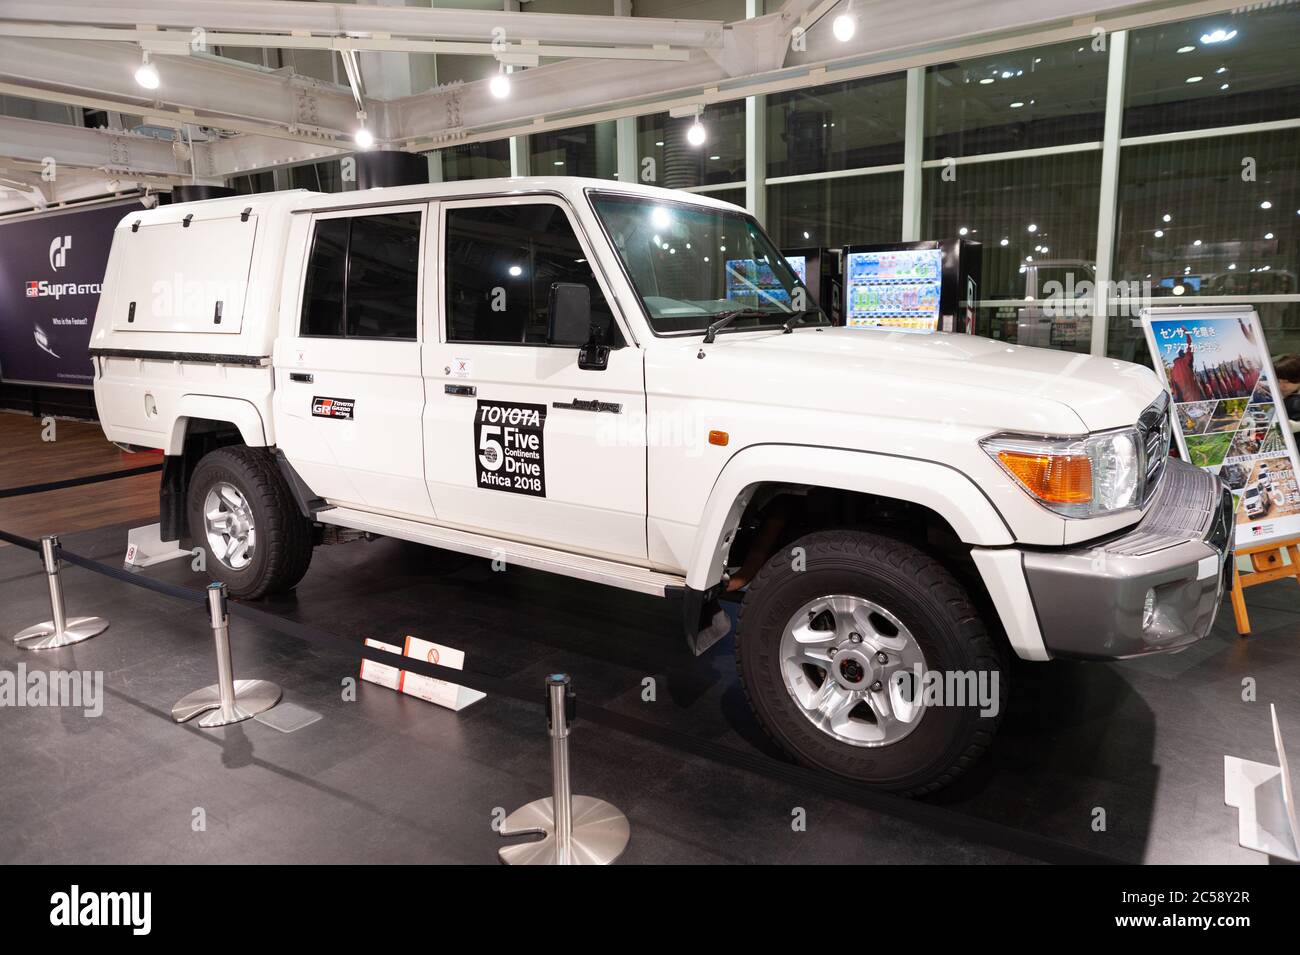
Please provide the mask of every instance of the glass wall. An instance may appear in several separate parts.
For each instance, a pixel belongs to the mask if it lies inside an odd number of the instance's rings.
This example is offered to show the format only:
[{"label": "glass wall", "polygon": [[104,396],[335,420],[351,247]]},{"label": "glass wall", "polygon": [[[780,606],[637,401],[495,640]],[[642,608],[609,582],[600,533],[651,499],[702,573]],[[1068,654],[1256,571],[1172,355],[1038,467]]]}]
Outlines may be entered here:
[{"label": "glass wall", "polygon": [[1102,138],[1107,82],[1108,44],[1095,44],[1089,39],[1041,48],[1004,53],[928,68],[925,77],[925,159],[938,159],[1098,141]]},{"label": "glass wall", "polygon": [[811,246],[836,247],[851,244],[895,242],[900,236],[902,212],[902,173],[883,173],[831,179],[819,179],[768,186],[768,230],[779,247],[786,249]]},{"label": "glass wall", "polygon": [[455,145],[441,149],[442,181],[448,182],[472,179],[497,178],[508,177],[511,171],[509,139]]},{"label": "glass wall", "polygon": [[703,145],[695,146],[688,141],[687,134],[694,122],[694,117],[672,118],[666,112],[637,118],[637,143],[638,181],[647,184],[680,189],[727,183],[743,184],[745,177],[745,105],[743,100],[707,106],[702,112],[701,123],[705,128],[707,137]]},{"label": "glass wall", "polygon": [[905,97],[905,74],[892,74],[881,77],[844,82],[769,95],[766,99],[767,157],[767,176],[775,178],[902,163],[904,147]]},{"label": "glass wall", "polygon": [[536,134],[529,136],[530,172],[534,175],[560,175],[618,179],[615,121],[607,122]]}]

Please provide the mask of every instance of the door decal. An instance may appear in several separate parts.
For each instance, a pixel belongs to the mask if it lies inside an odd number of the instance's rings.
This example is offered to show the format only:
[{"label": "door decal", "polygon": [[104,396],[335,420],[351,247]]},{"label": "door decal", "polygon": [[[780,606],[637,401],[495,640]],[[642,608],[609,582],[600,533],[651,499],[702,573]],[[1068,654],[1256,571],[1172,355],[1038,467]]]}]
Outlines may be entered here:
[{"label": "door decal", "polygon": [[477,485],[481,488],[545,497],[544,429],[546,417],[546,406],[542,404],[516,403],[478,400],[474,431]]},{"label": "door decal", "polygon": [[312,397],[312,416],[317,417],[332,418],[346,420],[352,420],[354,416],[355,399],[325,397]]}]

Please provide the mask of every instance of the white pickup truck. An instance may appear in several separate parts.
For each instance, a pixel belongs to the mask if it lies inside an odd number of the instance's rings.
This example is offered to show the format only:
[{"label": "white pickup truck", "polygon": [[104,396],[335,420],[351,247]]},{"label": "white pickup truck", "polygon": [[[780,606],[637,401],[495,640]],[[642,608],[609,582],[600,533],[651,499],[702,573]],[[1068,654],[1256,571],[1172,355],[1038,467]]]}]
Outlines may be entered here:
[{"label": "white pickup truck", "polygon": [[291,588],[305,575],[316,543],[358,532],[395,537],[681,601],[687,645],[698,655],[730,630],[723,601],[740,600],[735,647],[741,678],[760,723],[798,760],[884,790],[915,794],[938,788],[965,770],[988,745],[1006,702],[1006,657],[1111,659],[1182,648],[1207,634],[1222,598],[1231,502],[1217,478],[1169,457],[1167,398],[1153,372],[1133,364],[961,336],[833,327],[760,227],[744,210],[706,197],[598,180],[535,178],[387,188],[330,195],[297,190],[132,211],[116,230],[92,337],[97,408],[109,440],[166,452],[160,507],[165,538],[189,538],[207,550],[207,570],[243,599]]}]

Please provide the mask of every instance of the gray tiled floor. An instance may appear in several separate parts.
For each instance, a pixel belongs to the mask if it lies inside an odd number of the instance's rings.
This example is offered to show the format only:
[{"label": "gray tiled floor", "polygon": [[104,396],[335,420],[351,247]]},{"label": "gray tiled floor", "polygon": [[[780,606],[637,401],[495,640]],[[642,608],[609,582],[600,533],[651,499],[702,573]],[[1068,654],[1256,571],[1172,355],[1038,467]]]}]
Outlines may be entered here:
[{"label": "gray tiled floor", "polygon": [[[494,862],[499,840],[490,827],[495,815],[546,793],[549,768],[541,707],[492,697],[458,715],[363,683],[355,703],[342,700],[342,680],[357,673],[355,658],[234,623],[235,675],[275,680],[289,700],[324,717],[292,735],[252,722],[213,731],[173,725],[166,714],[178,697],[215,679],[203,610],[70,567],[64,575],[71,612],[104,614],[113,624],[104,636],[54,655],[25,653],[0,639],[0,670],[18,666],[103,670],[108,699],[97,720],[59,709],[0,709],[0,862]],[[740,749],[776,755],[748,714],[726,643],[697,660],[684,650],[674,609],[664,602],[526,571],[492,572],[485,566],[391,540],[320,548],[301,588],[260,606],[357,640],[369,636],[398,642],[406,632],[463,647],[470,669],[531,683],[559,668],[573,673],[581,702],[574,743],[576,790],[611,800],[627,812],[634,828],[627,862],[818,862],[1025,861],[1011,851],[951,838],[918,825],[581,722],[581,703],[597,704]],[[993,752],[971,775],[929,801],[968,818],[989,820],[1123,860],[1263,862],[1235,845],[1236,813],[1222,805],[1222,755],[1271,759],[1267,701],[1276,702],[1293,739],[1300,739],[1300,593],[1284,581],[1250,591],[1255,636],[1237,640],[1227,611],[1210,639],[1182,655],[1122,664],[1015,665],[1010,710]],[[0,547],[0,634],[7,636],[49,614],[35,556]],[[126,530],[108,528],[67,537],[70,549],[111,562],[121,558]],[[150,570],[152,576],[197,588],[204,583],[181,562]],[[641,702],[641,680],[657,679],[657,702]],[[1245,677],[1257,681],[1260,703],[1241,701]],[[793,808],[806,809],[807,832],[791,830]],[[1106,832],[1090,827],[1098,806],[1106,812]],[[197,808],[206,815],[206,832],[191,827]]]}]

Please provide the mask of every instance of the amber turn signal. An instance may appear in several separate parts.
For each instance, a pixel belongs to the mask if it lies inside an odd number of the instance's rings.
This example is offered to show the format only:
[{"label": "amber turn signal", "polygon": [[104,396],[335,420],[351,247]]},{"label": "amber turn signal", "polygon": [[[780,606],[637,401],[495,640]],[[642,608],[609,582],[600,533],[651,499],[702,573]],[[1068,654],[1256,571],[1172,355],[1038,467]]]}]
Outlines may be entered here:
[{"label": "amber turn signal", "polygon": [[1032,495],[1045,502],[1060,504],[1085,504],[1090,502],[1092,494],[1091,462],[1086,455],[1063,455],[1039,454],[1004,449],[997,452],[999,461]]},{"label": "amber turn signal", "polygon": [[726,446],[729,441],[729,435],[727,431],[711,430],[708,436],[708,440],[710,444],[718,446]]}]

